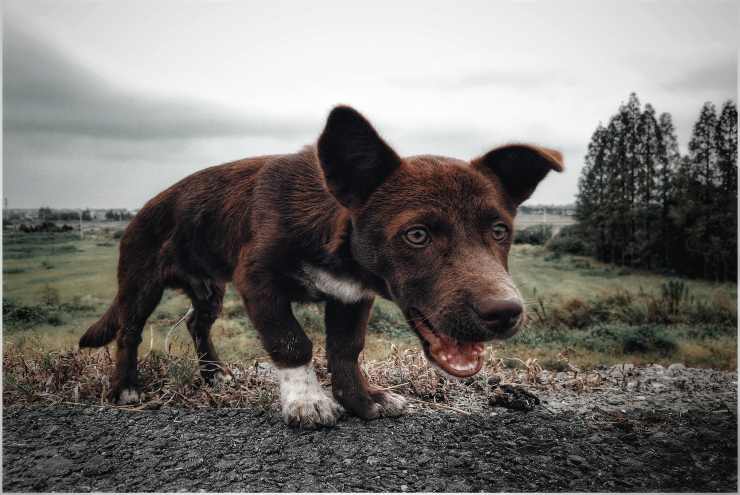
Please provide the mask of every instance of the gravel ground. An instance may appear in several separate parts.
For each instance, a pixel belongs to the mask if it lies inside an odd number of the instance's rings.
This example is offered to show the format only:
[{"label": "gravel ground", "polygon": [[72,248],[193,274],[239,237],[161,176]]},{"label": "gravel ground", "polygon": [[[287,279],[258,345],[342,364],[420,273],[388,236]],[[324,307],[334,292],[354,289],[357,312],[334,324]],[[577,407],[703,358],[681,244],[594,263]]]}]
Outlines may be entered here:
[{"label": "gravel ground", "polygon": [[[3,490],[8,491],[562,491],[737,491],[737,374],[707,370],[653,367],[636,369],[628,366],[602,370],[609,381],[593,389],[576,390],[555,386],[530,388],[542,401],[529,412],[490,406],[485,393],[469,415],[417,406],[405,417],[365,422],[349,417],[332,430],[298,431],[285,427],[277,414],[250,409],[167,409],[131,412],[108,407],[12,406],[3,409]],[[569,380],[568,374],[550,374],[551,385]]]}]

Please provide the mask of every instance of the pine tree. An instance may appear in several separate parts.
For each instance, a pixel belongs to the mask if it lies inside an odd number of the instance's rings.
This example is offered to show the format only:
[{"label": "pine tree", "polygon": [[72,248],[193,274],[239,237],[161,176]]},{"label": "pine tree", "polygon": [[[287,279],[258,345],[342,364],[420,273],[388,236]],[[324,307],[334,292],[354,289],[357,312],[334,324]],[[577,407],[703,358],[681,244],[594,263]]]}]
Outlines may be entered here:
[{"label": "pine tree", "polygon": [[703,191],[702,198],[707,200],[709,195],[710,187],[716,179],[714,173],[717,167],[717,148],[716,143],[717,119],[715,106],[710,102],[706,102],[703,106],[698,120],[694,126],[692,137],[689,143],[689,147],[690,157],[695,166],[693,176],[698,183],[703,186]]},{"label": "pine tree", "polygon": [[606,161],[607,129],[600,123],[592,136],[585,159],[585,165],[579,180],[579,190],[576,202],[576,217],[581,225],[595,226],[584,233],[595,248],[597,258],[603,258],[603,250],[605,246],[605,220],[603,213],[608,207],[606,200],[608,176]]},{"label": "pine tree", "polygon": [[692,268],[703,277],[717,279],[724,278],[729,267],[726,250],[723,245],[726,216],[722,213],[727,210],[722,195],[722,175],[719,162],[718,130],[719,126],[715,107],[710,101],[703,105],[698,119],[694,126],[689,146],[689,167],[684,185],[682,208],[691,208],[690,215],[686,216],[686,223],[682,227],[686,234],[687,249]]},{"label": "pine tree", "polygon": [[728,100],[723,106],[722,111],[718,120],[716,133],[717,143],[717,156],[721,187],[723,194],[727,200],[734,198],[736,203],[737,197],[737,167],[738,119],[737,108],[734,102]]},{"label": "pine tree", "polygon": [[678,240],[669,215],[676,192],[676,178],[681,160],[675,128],[673,124],[671,115],[667,113],[662,113],[659,118],[659,149],[658,153],[659,165],[657,176],[658,199],[660,211],[660,231],[662,248],[655,254],[659,257],[661,266],[671,266],[671,253]]},{"label": "pine tree", "polygon": [[626,196],[623,210],[626,215],[623,229],[625,241],[625,249],[622,256],[624,264],[633,265],[638,262],[640,247],[640,243],[637,237],[637,227],[639,204],[638,196],[640,171],[641,166],[639,152],[640,142],[639,129],[641,117],[641,109],[639,99],[635,93],[631,93],[627,103],[619,110],[622,123],[622,148],[621,164],[625,169],[624,185]]},{"label": "pine tree", "polygon": [[637,182],[637,192],[638,204],[635,209],[636,215],[639,219],[636,235],[638,254],[638,260],[637,264],[650,268],[654,265],[653,261],[656,243],[661,242],[653,228],[657,222],[656,177],[659,165],[662,141],[658,124],[656,120],[654,108],[648,103],[640,117],[638,129]]},{"label": "pine tree", "polygon": [[723,106],[716,128],[717,154],[718,192],[715,203],[716,213],[716,233],[721,253],[721,278],[737,279],[737,222],[738,218],[737,169],[737,127],[738,121],[737,108],[734,102],[728,100]]}]

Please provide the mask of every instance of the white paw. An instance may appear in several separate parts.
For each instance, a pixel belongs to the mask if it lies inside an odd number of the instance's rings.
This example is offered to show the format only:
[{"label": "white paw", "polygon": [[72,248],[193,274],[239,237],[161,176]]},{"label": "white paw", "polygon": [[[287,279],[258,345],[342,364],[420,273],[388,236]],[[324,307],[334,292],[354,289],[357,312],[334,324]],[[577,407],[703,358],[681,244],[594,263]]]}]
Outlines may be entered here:
[{"label": "white paw", "polygon": [[324,394],[324,397],[317,397],[305,400],[298,400],[282,404],[282,409],[283,419],[287,425],[305,428],[314,428],[322,426],[334,426],[342,412],[339,404]]},{"label": "white paw", "polygon": [[306,428],[313,428],[321,426],[333,426],[342,412],[341,406],[323,390],[316,377],[314,369],[310,364],[298,367],[278,369],[283,419],[288,425]]},{"label": "white paw", "polygon": [[381,415],[390,417],[403,415],[406,410],[408,402],[403,396],[392,392],[384,391],[379,404],[382,409]]},{"label": "white paw", "polygon": [[140,402],[141,396],[139,392],[135,389],[127,388],[122,391],[119,396],[118,403],[120,405],[136,403]]}]

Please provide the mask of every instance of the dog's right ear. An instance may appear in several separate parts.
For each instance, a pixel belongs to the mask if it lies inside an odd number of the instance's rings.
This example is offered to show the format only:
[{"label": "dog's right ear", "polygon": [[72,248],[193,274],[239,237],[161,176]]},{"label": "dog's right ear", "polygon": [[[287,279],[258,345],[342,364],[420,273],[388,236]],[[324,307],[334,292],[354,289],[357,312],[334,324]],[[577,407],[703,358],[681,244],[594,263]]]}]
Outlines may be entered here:
[{"label": "dog's right ear", "polygon": [[360,113],[348,106],[337,106],[329,114],[326,125],[318,141],[318,157],[330,192],[346,208],[356,208],[364,204],[375,189],[393,172],[399,167],[402,159],[385,143],[372,126]]}]

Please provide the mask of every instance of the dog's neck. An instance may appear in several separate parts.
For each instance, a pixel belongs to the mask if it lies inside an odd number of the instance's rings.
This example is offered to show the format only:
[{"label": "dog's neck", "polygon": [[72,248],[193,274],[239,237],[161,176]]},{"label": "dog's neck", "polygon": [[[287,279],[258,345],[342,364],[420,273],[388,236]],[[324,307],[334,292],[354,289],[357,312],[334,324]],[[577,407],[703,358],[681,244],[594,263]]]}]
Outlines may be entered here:
[{"label": "dog's neck", "polygon": [[354,256],[352,250],[352,241],[353,225],[351,213],[348,209],[340,206],[333,215],[329,222],[330,228],[325,246],[326,255],[320,266],[329,272],[339,276],[347,277],[357,282],[371,291],[387,299],[391,298],[390,291],[385,281],[362,265]]},{"label": "dog's neck", "polygon": [[326,249],[330,255],[342,257],[351,257],[351,244],[352,218],[349,210],[340,206],[334,215],[330,223],[331,227],[329,235],[329,239],[326,245]]}]

